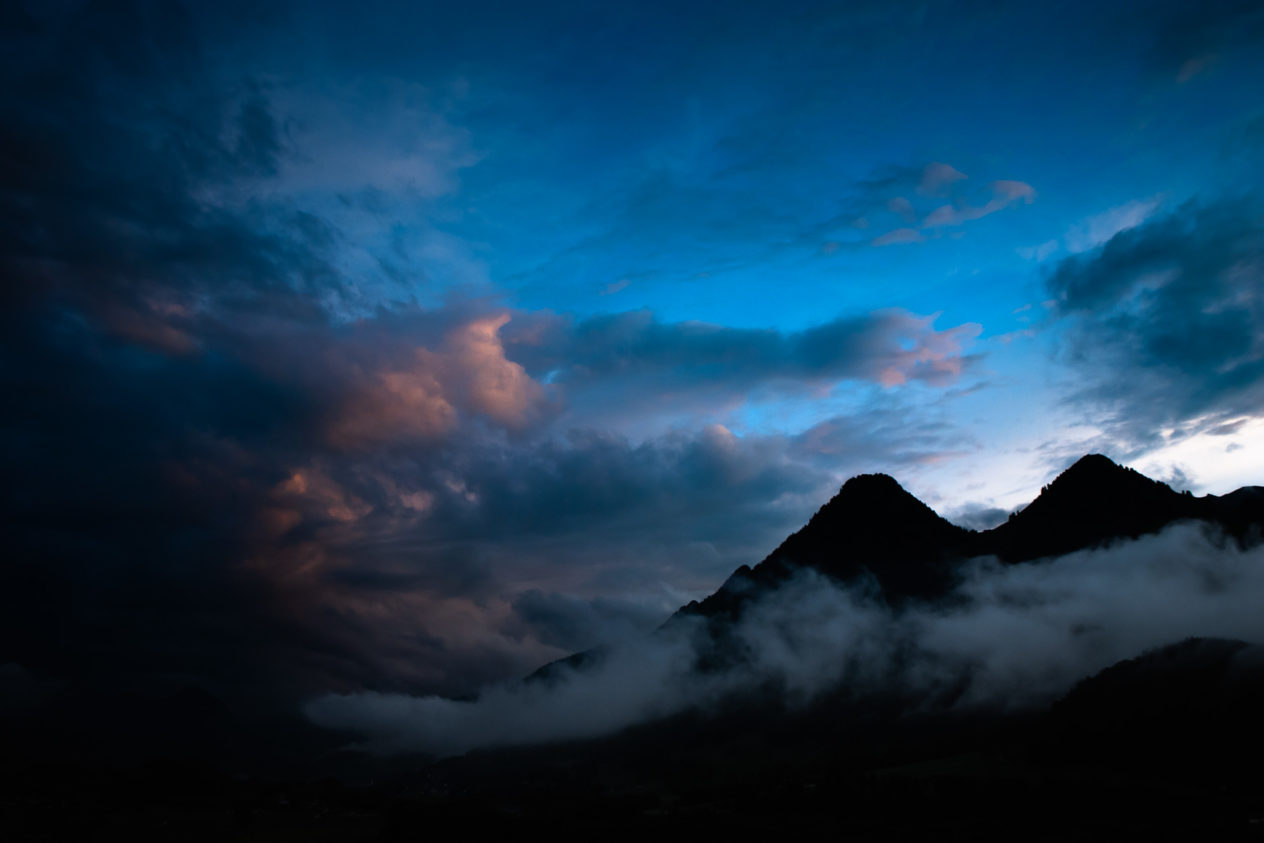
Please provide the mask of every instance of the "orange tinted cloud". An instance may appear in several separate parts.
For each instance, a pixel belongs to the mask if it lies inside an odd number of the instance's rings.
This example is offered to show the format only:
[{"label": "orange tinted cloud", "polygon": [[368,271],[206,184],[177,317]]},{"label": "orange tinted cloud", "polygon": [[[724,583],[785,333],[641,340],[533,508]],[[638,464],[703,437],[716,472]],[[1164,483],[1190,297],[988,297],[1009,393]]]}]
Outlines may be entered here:
[{"label": "orange tinted cloud", "polygon": [[981,334],[982,326],[976,323],[967,323],[941,331],[934,330],[933,324],[938,314],[925,317],[916,317],[909,314],[899,314],[898,330],[906,339],[899,350],[892,352],[890,361],[879,373],[878,380],[885,387],[902,385],[911,380],[921,380],[933,385],[945,385],[960,376],[972,358],[964,354],[964,345]]},{"label": "orange tinted cloud", "polygon": [[479,414],[502,426],[515,429],[528,425],[543,397],[543,390],[520,365],[508,359],[498,331],[511,320],[508,313],[475,318],[450,331],[435,350],[418,346],[387,357],[387,362],[355,368],[350,388],[326,429],[328,440],[339,448],[382,444],[404,439],[435,439],[455,429],[462,414]]},{"label": "orange tinted cloud", "polygon": [[529,421],[533,409],[543,397],[542,389],[526,372],[522,366],[507,359],[498,330],[510,321],[508,313],[472,321],[450,335],[445,345],[447,376],[454,386],[464,386],[469,408],[486,415],[504,426],[513,428],[522,427]]}]

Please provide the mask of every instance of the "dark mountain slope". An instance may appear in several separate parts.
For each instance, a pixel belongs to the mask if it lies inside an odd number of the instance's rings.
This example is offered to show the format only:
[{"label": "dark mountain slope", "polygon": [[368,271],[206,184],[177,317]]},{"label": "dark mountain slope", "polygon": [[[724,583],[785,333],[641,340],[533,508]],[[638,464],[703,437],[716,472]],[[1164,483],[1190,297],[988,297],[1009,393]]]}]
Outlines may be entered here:
[{"label": "dark mountain slope", "polygon": [[1221,784],[1264,781],[1258,760],[1264,752],[1264,724],[1259,717],[1264,708],[1264,647],[1233,640],[1195,638],[1163,647],[1116,664],[1081,682],[1051,709],[1041,738],[1042,756],[1050,760],[1158,774],[1171,778]]},{"label": "dark mountain slope", "polygon": [[1195,500],[1201,510],[1199,517],[1217,524],[1243,546],[1257,545],[1264,540],[1264,486],[1248,486],[1222,496],[1209,495]]},{"label": "dark mountain slope", "polygon": [[796,568],[811,568],[840,581],[851,581],[869,575],[889,598],[928,597],[940,594],[950,585],[950,569],[946,563],[969,552],[974,537],[971,532],[949,523],[884,473],[855,476],[801,528],[752,569],[742,565],[716,593],[700,602],[691,603],[682,610],[712,617],[734,613],[748,594],[783,582]]},{"label": "dark mountain slope", "polygon": [[1005,523],[980,535],[973,549],[976,554],[993,554],[1008,562],[1018,562],[1063,554],[1113,541],[1153,533],[1178,520],[1214,515],[1210,507],[1200,506],[1205,500],[1175,492],[1168,486],[1122,466],[1099,454],[1091,454],[1082,458],[1056,478],[1031,504]]}]

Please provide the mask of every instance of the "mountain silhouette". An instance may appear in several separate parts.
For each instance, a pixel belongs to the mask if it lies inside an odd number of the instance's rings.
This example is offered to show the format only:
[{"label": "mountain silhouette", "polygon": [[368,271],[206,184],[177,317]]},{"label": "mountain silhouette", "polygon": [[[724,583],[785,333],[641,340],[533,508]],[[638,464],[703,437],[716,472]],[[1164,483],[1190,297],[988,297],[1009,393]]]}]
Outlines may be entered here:
[{"label": "mountain silhouette", "polygon": [[1080,682],[1050,709],[1037,745],[1043,756],[1057,761],[1153,772],[1160,770],[1179,778],[1201,777],[1216,780],[1258,781],[1261,777],[1257,761],[1264,749],[1264,728],[1258,716],[1264,704],[1264,647],[1237,640],[1191,638],[1124,660]]},{"label": "mountain silhouette", "polygon": [[1153,533],[1178,520],[1205,517],[1217,521],[1215,508],[1205,499],[1178,493],[1165,484],[1148,478],[1134,470],[1120,466],[1101,454],[1091,454],[1082,458],[1061,474],[1028,506],[994,529],[984,533],[974,549],[980,555],[990,552],[1008,563],[1064,554],[1118,540]]},{"label": "mountain silhouette", "polygon": [[[1025,563],[1153,534],[1179,521],[1203,521],[1243,545],[1264,541],[1264,487],[1245,487],[1224,496],[1184,494],[1098,454],[1087,454],[1061,473],[1027,506],[990,531],[974,532],[950,523],[884,473],[853,476],[812,518],[755,566],[741,565],[712,595],[684,606],[663,624],[668,628],[688,617],[705,617],[712,633],[722,641],[727,624],[737,619],[747,604],[789,579],[797,570],[810,569],[841,583],[870,585],[889,604],[940,598],[951,591],[961,562],[990,555],[1008,564]],[[526,678],[534,680],[555,678],[559,667],[582,669],[602,660],[604,648],[593,648],[545,665]]]},{"label": "mountain silhouette", "polygon": [[1264,487],[1246,487],[1224,496],[1193,497],[1118,464],[1100,454],[1088,454],[1064,471],[1031,503],[998,527],[978,533],[951,524],[883,473],[854,476],[807,523],[753,568],[743,565],[711,596],[683,607],[681,613],[716,617],[733,615],[753,594],[784,581],[797,569],[809,568],[844,583],[867,580],[876,585],[888,602],[939,597],[952,587],[957,562],[988,555],[1012,564],[1084,550],[1153,533],[1181,520],[1200,520],[1213,524],[1240,542],[1258,542],[1264,529]]},{"label": "mountain silhouette", "polygon": [[969,553],[974,534],[947,521],[900,486],[894,478],[884,474],[867,474],[854,477],[798,531],[794,533],[753,569],[742,565],[716,593],[681,610],[711,616],[731,614],[744,602],[746,594],[783,582],[798,568],[812,568],[839,581],[850,582],[869,575],[884,594],[894,597],[934,596],[951,585],[948,562]]}]

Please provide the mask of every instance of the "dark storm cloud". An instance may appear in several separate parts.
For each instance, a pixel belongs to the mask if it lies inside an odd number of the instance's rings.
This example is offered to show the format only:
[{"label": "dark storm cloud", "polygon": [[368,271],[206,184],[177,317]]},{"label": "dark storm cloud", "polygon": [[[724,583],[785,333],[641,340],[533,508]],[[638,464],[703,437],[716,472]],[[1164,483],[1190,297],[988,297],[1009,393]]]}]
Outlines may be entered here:
[{"label": "dark storm cloud", "polygon": [[[143,18],[134,28],[112,18],[97,31],[120,38],[117,51],[74,71],[75,32],[45,31],[57,58],[21,74],[6,90],[3,258],[11,304],[5,313],[3,447],[8,562],[3,572],[3,657],[36,675],[108,683],[136,676],[188,676],[241,705],[280,704],[324,688],[457,692],[531,668],[558,654],[556,643],[588,633],[536,612],[516,621],[512,564],[593,566],[597,586],[641,564],[645,580],[687,578],[679,548],[711,544],[709,570],[719,573],[763,550],[824,492],[824,475],[792,469],[774,443],[741,445],[717,431],[638,444],[598,431],[542,440],[516,439],[548,417],[549,399],[497,340],[504,314],[483,309],[399,312],[352,324],[336,323],[321,304],[346,292],[327,251],[337,235],[325,221],[279,206],[222,207],[199,198],[225,181],[272,170],[284,144],[259,92],[246,84],[242,96],[179,99],[168,85],[201,86],[184,58],[165,58]],[[147,97],[171,111],[160,121],[134,103]],[[170,50],[196,57],[196,47],[173,36]],[[800,503],[769,509],[760,504],[788,496]],[[132,94],[110,90],[124,76]],[[658,612],[683,601],[665,595]]]},{"label": "dark storm cloud", "polygon": [[173,4],[90,5],[27,14],[24,27],[8,33],[0,123],[0,231],[6,307],[2,342],[4,506],[8,543],[3,579],[3,650],[33,672],[106,682],[124,673],[189,675],[229,693],[244,690],[266,697],[354,677],[356,660],[327,625],[287,621],[289,595],[244,562],[262,549],[274,549],[271,497],[312,444],[326,398],[296,378],[278,378],[249,358],[247,335],[327,330],[318,298],[341,295],[342,282],[326,260],[331,231],[318,219],[283,206],[219,204],[214,197],[237,179],[273,170],[284,144],[265,97],[248,79],[218,79],[189,17]]},{"label": "dark storm cloud", "polygon": [[[840,471],[921,462],[954,445],[887,405],[825,422],[800,436],[735,436],[720,426],[635,440],[600,428],[587,414],[603,404],[625,414],[656,395],[686,394],[702,408],[758,388],[827,388],[838,382],[947,384],[977,360],[966,349],[978,326],[934,327],[931,319],[896,310],[836,319],[797,333],[662,322],[642,312],[581,320],[459,300],[438,309],[365,302],[364,284],[342,261],[352,237],[329,215],[287,197],[279,187],[301,156],[272,79],[222,57],[243,55],[260,17],[242,8],[195,17],[167,3],[17,8],[6,25],[0,112],[0,268],[5,278],[0,324],[0,456],[7,560],[0,572],[0,661],[33,676],[107,683],[135,676],[189,677],[242,704],[279,704],[330,689],[453,693],[531,669],[573,642],[605,637],[595,617],[608,611],[636,626],[706,590],[739,563],[756,561],[832,492]],[[633,586],[655,597],[648,605],[613,605],[605,595]],[[594,595],[572,603],[565,590]],[[570,407],[567,428],[553,424]]]},{"label": "dark storm cloud", "polygon": [[1163,428],[1220,429],[1238,416],[1259,414],[1264,395],[1264,218],[1255,202],[1226,200],[1208,204],[1186,204],[1173,213],[1117,234],[1097,251],[1064,260],[1047,282],[1059,314],[1068,324],[1067,356],[1083,377],[1084,385],[1076,391],[1079,400],[1110,411],[1109,431],[1139,448],[1153,443]]},{"label": "dark storm cloud", "polygon": [[310,314],[312,294],[339,296],[341,289],[325,258],[330,233],[318,219],[289,208],[256,204],[233,208],[211,201],[218,191],[242,178],[274,168],[280,145],[266,98],[247,78],[216,84],[191,20],[177,4],[135,4],[112,8],[91,4],[40,20],[35,33],[17,37],[17,59],[6,67],[0,142],[5,151],[0,200],[3,258],[8,294],[22,300],[38,295],[52,298],[58,307],[87,314],[113,334],[176,354],[197,347],[193,321],[234,316],[235,311]]}]

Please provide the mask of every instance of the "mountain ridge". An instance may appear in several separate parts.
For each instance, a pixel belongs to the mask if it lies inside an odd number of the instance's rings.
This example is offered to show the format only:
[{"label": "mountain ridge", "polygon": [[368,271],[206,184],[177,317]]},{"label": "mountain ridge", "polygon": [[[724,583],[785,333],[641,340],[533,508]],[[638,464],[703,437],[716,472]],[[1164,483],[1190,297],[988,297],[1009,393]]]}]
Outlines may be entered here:
[{"label": "mountain ridge", "polygon": [[[969,559],[991,556],[1006,564],[1023,564],[1152,534],[1178,521],[1196,520],[1211,524],[1241,544],[1264,541],[1264,486],[1246,486],[1223,496],[1183,493],[1095,452],[1082,456],[1050,482],[1031,503],[991,530],[972,531],[951,523],[906,490],[891,475],[876,473],[853,476],[802,526],[755,565],[740,565],[713,594],[680,607],[660,628],[669,628],[690,617],[703,617],[714,632],[737,619],[751,599],[778,586],[802,569],[811,569],[841,583],[869,582],[888,604],[937,599],[952,591],[959,566]],[[582,668],[600,659],[604,648],[594,648],[548,663],[526,677],[530,680],[549,678],[558,667]]]},{"label": "mountain ridge", "polygon": [[1028,562],[1154,533],[1179,520],[1199,520],[1215,524],[1241,542],[1264,527],[1264,487],[1244,487],[1224,496],[1183,494],[1101,454],[1091,452],[1064,470],[1028,505],[995,528],[975,532],[950,523],[884,473],[859,475],[847,480],[836,495],[756,566],[740,566],[716,593],[682,607],[681,612],[708,615],[730,613],[737,595],[782,581],[796,569],[810,568],[845,583],[870,574],[888,602],[938,597],[952,586],[951,569],[958,563],[975,557],[994,556],[1008,564]]}]

